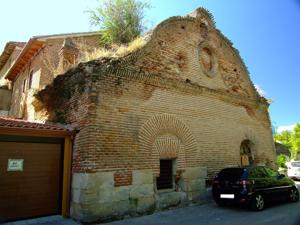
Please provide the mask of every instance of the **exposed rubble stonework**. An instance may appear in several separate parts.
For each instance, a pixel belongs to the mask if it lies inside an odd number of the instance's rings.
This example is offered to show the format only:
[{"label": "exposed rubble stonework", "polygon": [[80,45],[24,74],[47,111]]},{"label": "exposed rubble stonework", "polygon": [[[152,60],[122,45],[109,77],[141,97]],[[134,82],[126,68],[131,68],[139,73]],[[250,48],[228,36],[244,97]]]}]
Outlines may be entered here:
[{"label": "exposed rubble stonework", "polygon": [[[38,107],[47,111],[48,120],[70,124],[78,130],[74,142],[72,195],[71,206],[71,216],[80,221],[89,222],[114,218],[121,218],[126,215],[137,215],[175,206],[182,206],[194,201],[199,202],[205,193],[205,179],[211,179],[218,170],[226,166],[239,165],[244,162],[274,166],[275,153],[270,126],[267,101],[258,95],[249,77],[247,70],[238,53],[227,39],[216,28],[208,12],[201,8],[186,17],[173,17],[159,24],[146,38],[147,43],[140,49],[122,58],[105,58],[80,64],[66,73],[55,78],[53,83],[37,94]],[[173,181],[168,188],[163,188],[157,183],[162,173]],[[162,165],[171,161],[171,167],[163,170]]]}]

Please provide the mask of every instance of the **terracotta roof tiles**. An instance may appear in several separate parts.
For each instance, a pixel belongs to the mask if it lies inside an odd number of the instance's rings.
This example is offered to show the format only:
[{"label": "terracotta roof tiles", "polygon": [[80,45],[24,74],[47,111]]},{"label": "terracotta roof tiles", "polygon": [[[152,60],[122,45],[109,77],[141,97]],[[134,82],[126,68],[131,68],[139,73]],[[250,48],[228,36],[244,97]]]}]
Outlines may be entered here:
[{"label": "terracotta roof tiles", "polygon": [[32,122],[24,120],[11,118],[5,117],[0,117],[0,127],[5,128],[14,128],[27,129],[31,129],[43,131],[43,130],[52,131],[58,131],[71,132],[72,130],[62,125],[47,124],[36,122]]}]

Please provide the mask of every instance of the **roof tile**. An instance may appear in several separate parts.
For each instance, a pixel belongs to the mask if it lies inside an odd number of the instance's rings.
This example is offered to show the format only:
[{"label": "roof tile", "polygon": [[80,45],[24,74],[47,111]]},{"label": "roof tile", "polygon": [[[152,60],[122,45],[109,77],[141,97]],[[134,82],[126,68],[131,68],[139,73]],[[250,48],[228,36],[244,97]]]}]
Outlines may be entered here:
[{"label": "roof tile", "polygon": [[11,118],[7,117],[1,117],[0,115],[0,127],[7,128],[20,128],[31,129],[42,130],[61,131],[70,132],[73,130],[63,125],[51,124],[47,124],[39,122],[32,122],[24,120]]}]

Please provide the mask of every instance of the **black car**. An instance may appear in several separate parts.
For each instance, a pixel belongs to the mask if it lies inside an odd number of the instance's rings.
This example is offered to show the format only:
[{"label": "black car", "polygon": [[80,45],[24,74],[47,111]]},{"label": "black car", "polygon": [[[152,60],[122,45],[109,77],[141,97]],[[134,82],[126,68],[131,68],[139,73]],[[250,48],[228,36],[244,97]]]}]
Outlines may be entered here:
[{"label": "black car", "polygon": [[222,206],[228,203],[240,203],[249,205],[252,209],[260,211],[264,209],[265,203],[274,200],[283,198],[296,203],[299,199],[299,193],[294,181],[282,175],[270,168],[262,166],[252,166],[250,167],[244,167],[226,168],[220,171],[215,177],[213,181],[212,192],[214,200],[218,205]]}]

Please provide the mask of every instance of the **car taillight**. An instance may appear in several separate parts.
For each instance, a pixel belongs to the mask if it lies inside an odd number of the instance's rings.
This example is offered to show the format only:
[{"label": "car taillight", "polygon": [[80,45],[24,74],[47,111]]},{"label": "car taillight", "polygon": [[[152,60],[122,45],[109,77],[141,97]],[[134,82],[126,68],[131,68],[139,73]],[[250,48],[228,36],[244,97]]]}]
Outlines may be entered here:
[{"label": "car taillight", "polygon": [[249,183],[250,185],[250,182],[246,180],[241,180],[240,182],[240,186],[241,184],[243,188],[246,188]]}]

